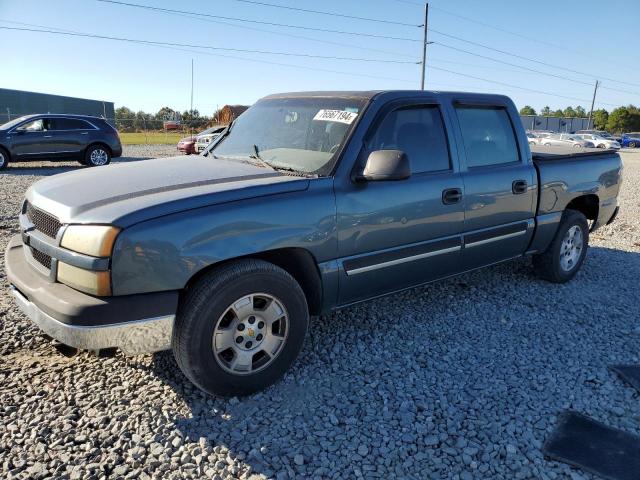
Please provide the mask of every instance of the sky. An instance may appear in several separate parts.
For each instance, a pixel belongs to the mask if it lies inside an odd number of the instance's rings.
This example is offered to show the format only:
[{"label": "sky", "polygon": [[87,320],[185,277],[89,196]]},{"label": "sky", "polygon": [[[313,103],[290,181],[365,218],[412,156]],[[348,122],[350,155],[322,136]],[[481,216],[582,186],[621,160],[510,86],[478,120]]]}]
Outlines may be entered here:
[{"label": "sky", "polygon": [[[265,0],[253,2],[246,0],[121,0],[131,3],[209,15],[173,14],[94,0],[0,0],[0,27],[59,30],[106,36],[188,45],[164,47],[112,40],[0,29],[0,45],[4,45],[0,73],[0,87],[111,101],[117,105],[154,113],[165,105],[181,111],[191,108],[191,59],[194,63],[193,106],[207,116],[224,104],[251,104],[263,96],[276,92],[318,90],[420,89],[421,66],[424,7],[420,0]],[[638,0],[583,1],[431,0],[428,41],[426,77],[426,89],[489,92],[509,95],[519,108],[528,104],[539,110],[546,105],[554,109],[580,105],[589,110],[595,79],[601,80],[595,107],[609,110],[622,104],[640,104],[640,50],[638,46]],[[325,15],[283,9],[259,4],[263,2],[334,13]],[[358,33],[354,35],[254,23],[265,22]],[[197,46],[260,51],[256,53],[201,48]],[[290,53],[337,59],[278,55],[265,52]],[[231,17],[256,21],[247,23],[218,17]],[[337,14],[370,18],[366,20],[342,17]]]}]

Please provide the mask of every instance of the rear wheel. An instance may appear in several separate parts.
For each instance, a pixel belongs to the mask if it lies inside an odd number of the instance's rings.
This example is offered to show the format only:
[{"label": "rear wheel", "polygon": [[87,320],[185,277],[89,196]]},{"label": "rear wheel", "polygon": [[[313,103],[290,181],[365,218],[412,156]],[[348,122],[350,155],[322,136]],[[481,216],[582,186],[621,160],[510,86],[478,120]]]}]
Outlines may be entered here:
[{"label": "rear wheel", "polygon": [[107,148],[102,145],[92,145],[86,150],[83,164],[90,166],[101,166],[109,164],[111,160],[111,153],[108,148]]},{"label": "rear wheel", "polygon": [[597,148],[605,149],[606,147],[606,145],[604,144],[600,144],[596,146],[598,147]]},{"label": "rear wheel", "polygon": [[573,210],[565,210],[560,225],[552,242],[546,251],[533,257],[533,264],[538,276],[554,283],[563,283],[572,279],[577,273],[584,261],[588,248],[589,230],[586,217],[580,212]]},{"label": "rear wheel", "polygon": [[265,388],[280,379],[293,363],[301,348],[307,331],[309,316],[306,299],[298,283],[284,270],[270,263],[259,260],[248,259],[232,263],[215,270],[203,277],[189,290],[181,303],[172,338],[172,348],[178,364],[185,375],[201,389],[210,394],[228,396],[249,394]]},{"label": "rear wheel", "polygon": [[630,142],[629,142],[628,146],[631,148],[635,148],[637,146],[636,142],[632,141]]},{"label": "rear wheel", "polygon": [[5,169],[7,166],[9,162],[9,155],[7,151],[3,148],[0,148],[0,170]]}]

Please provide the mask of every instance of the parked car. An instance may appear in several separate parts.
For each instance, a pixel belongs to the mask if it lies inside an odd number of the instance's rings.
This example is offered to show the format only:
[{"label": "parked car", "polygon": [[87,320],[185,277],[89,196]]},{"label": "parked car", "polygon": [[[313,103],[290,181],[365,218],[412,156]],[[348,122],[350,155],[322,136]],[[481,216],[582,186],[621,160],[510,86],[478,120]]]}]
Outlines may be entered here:
[{"label": "parked car", "polygon": [[526,135],[527,136],[529,145],[537,145],[540,138],[539,136],[533,133],[529,132],[527,132]]},{"label": "parked car", "polygon": [[585,140],[578,136],[573,134],[556,133],[548,136],[541,140],[541,144],[545,146],[559,146],[579,148],[593,148],[596,146],[591,142]]},{"label": "parked car", "polygon": [[122,156],[122,146],[117,131],[105,120],[99,117],[63,114],[45,114],[41,115],[27,115],[0,125],[0,169],[5,169],[10,162],[36,160],[76,160],[86,166],[101,166],[110,163],[112,158]]},{"label": "parked car", "polygon": [[576,136],[581,138],[587,141],[592,143],[596,148],[619,149],[621,148],[621,145],[616,141],[610,138],[606,138],[599,135],[593,134],[576,134]]},{"label": "parked car", "polygon": [[222,131],[225,127],[212,127],[194,135],[180,139],[177,145],[177,150],[187,155],[199,153],[200,150],[197,149],[196,144],[200,136],[211,134],[215,131]]},{"label": "parked car", "polygon": [[184,154],[189,155],[197,153],[195,148],[196,138],[195,134],[190,136],[180,139],[177,145],[177,150]]},{"label": "parked car", "polygon": [[583,134],[591,134],[596,135],[610,140],[617,141],[619,144],[621,140],[620,136],[613,135],[606,131],[602,130],[580,130],[575,133],[580,135]]},{"label": "parked car", "polygon": [[515,104],[505,96],[450,92],[388,91],[384,92],[324,92],[281,94],[264,98],[251,107],[202,154],[177,163],[176,157],[57,175],[38,181],[27,192],[19,218],[21,232],[10,240],[5,256],[6,277],[18,305],[44,332],[67,345],[89,350],[117,347],[127,354],[172,349],[179,367],[194,384],[210,394],[243,395],[262,389],[280,379],[300,353],[312,316],[510,259],[532,256],[534,269],[545,280],[560,283],[573,279],[587,255],[589,234],[616,217],[622,165],[618,153],[606,150],[531,153]]},{"label": "parked car", "polygon": [[196,137],[196,142],[195,147],[196,153],[200,153],[206,149],[212,140],[216,138],[225,130],[226,126],[221,127],[213,127],[204,131]]},{"label": "parked car", "polygon": [[628,133],[623,133],[621,137],[621,143],[622,147],[636,148],[640,146],[640,132],[632,132]]}]

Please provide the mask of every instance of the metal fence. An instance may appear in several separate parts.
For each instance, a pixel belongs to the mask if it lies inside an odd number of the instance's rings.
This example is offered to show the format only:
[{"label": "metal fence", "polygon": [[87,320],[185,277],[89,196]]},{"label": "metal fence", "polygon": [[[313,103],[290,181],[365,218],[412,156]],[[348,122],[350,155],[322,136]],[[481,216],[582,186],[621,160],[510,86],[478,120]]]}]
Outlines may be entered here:
[{"label": "metal fence", "polygon": [[542,116],[538,115],[534,116],[524,115],[520,115],[522,123],[525,129],[530,130],[549,130],[555,132],[572,133],[577,131],[590,129],[590,123],[588,118],[554,117]]}]

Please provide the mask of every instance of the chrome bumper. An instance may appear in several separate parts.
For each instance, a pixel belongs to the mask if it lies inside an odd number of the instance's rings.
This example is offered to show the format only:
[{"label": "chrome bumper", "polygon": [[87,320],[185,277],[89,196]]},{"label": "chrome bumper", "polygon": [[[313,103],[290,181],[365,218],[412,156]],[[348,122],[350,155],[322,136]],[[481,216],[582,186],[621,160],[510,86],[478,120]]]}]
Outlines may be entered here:
[{"label": "chrome bumper", "polygon": [[93,327],[68,325],[57,320],[44,312],[31,302],[14,287],[10,285],[10,290],[22,312],[27,316],[44,332],[55,339],[65,344],[79,349],[90,350],[96,350],[115,347],[120,349],[126,354],[131,355],[155,352],[170,349],[172,332],[175,316],[171,315],[128,322]]}]

